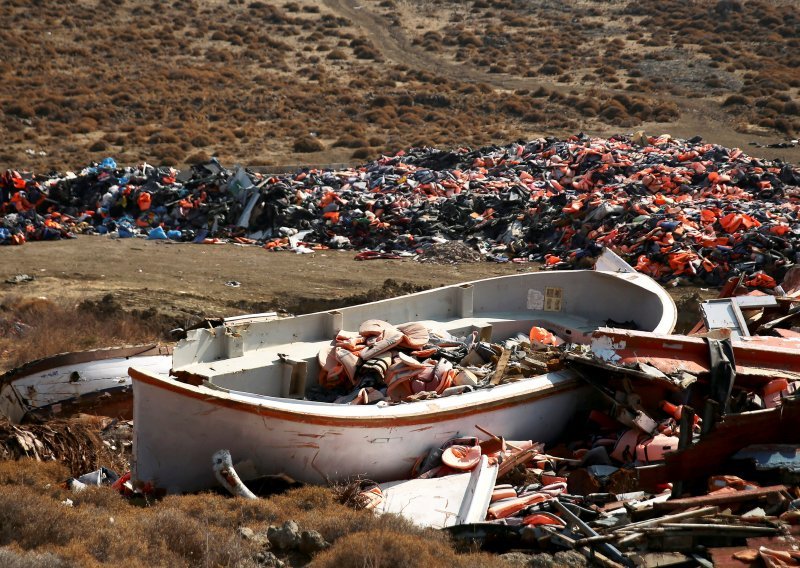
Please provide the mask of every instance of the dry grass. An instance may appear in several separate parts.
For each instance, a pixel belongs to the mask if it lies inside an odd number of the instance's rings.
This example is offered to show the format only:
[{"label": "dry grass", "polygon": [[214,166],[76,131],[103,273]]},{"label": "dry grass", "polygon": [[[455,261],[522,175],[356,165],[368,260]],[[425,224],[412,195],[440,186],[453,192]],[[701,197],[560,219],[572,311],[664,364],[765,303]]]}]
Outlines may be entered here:
[{"label": "dry grass", "polygon": [[[365,0],[364,10],[383,15],[387,34],[394,31],[410,39],[414,48],[490,74],[493,86],[465,82],[457,70],[413,64],[414,58],[388,54],[361,28],[314,0],[305,0],[278,7],[262,2],[222,2],[210,4],[189,0],[153,4],[132,0],[104,4],[103,15],[126,33],[99,24],[95,3],[78,0],[66,15],[57,0],[37,0],[37,18],[31,18],[26,2],[4,2],[0,7],[4,53],[0,68],[0,125],[5,134],[0,161],[6,167],[46,169],[74,168],[111,154],[122,164],[144,159],[177,165],[215,154],[225,163],[299,163],[313,151],[339,161],[351,155],[341,147],[376,153],[397,151],[418,141],[445,146],[476,146],[530,136],[531,132],[566,133],[579,128],[629,127],[643,122],[676,120],[680,106],[669,102],[672,93],[702,99],[741,120],[769,119],[781,131],[797,130],[800,120],[793,108],[723,106],[726,96],[737,93],[767,102],[798,100],[798,17],[791,3],[757,0],[728,8],[709,3],[679,3],[664,11],[656,0],[635,3],[614,0],[599,7],[549,1],[534,3],[407,0],[403,3]],[[502,87],[504,77],[531,79],[563,94],[578,86],[583,106],[580,110],[563,98],[543,100]],[[606,101],[624,89],[637,97],[650,112],[624,107],[625,112],[607,111]],[[358,146],[339,142],[348,135],[381,141]],[[600,108],[592,108],[591,88],[601,93]],[[313,131],[315,144],[303,144]],[[158,16],[168,11],[168,23]]]},{"label": "dry grass", "polygon": [[[304,487],[273,498],[254,501],[231,498],[211,493],[168,497],[147,507],[135,507],[110,489],[97,487],[75,495],[60,485],[69,474],[63,466],[23,461],[0,461],[0,548],[0,563],[4,566],[96,566],[112,564],[137,566],[256,566],[257,545],[238,536],[237,529],[245,526],[259,532],[293,518],[303,530],[318,530],[334,546],[313,560],[317,566],[481,566],[495,560],[486,554],[456,554],[443,533],[418,529],[402,518],[391,516],[377,518],[365,511],[358,512],[335,503],[332,490],[318,487]],[[289,565],[303,565],[308,557],[288,556]],[[61,503],[66,499],[73,500],[73,507]]]},{"label": "dry grass", "polygon": [[377,526],[366,532],[350,534],[336,542],[331,548],[317,556],[311,564],[316,568],[414,568],[421,566],[428,568],[448,568],[453,566],[470,567],[480,567],[500,564],[497,558],[487,554],[457,554],[450,545],[443,533],[435,531],[419,531],[415,533],[408,530],[399,530],[384,526],[378,521]]},{"label": "dry grass", "polygon": [[[775,101],[798,100],[800,81],[796,70],[800,65],[797,2],[768,0],[670,3],[668,10],[657,0],[634,2],[619,0],[601,3],[543,1],[524,5],[514,2],[474,0],[470,2],[412,0],[400,6],[385,7],[383,14],[405,30],[416,45],[489,72],[502,72],[514,77],[531,77],[560,90],[574,86],[601,91],[605,99],[621,87],[642,97],[654,111],[646,116],[626,105],[622,110],[583,108],[584,124],[633,126],[640,121],[670,122],[680,115],[671,96],[689,97],[732,115],[744,126],[758,124],[772,102],[774,115],[767,111],[770,127],[780,133],[797,133],[800,121]],[[742,95],[765,98],[761,109],[751,106],[744,109],[725,97],[739,91]],[[381,10],[379,0],[366,0],[374,10]],[[789,115],[776,124],[778,113]],[[669,105],[656,110],[660,101]]]},{"label": "dry grass", "polygon": [[109,296],[97,302],[61,303],[39,298],[29,298],[8,294],[0,302],[0,372],[32,360],[60,353],[119,345],[131,345],[157,341],[160,331],[154,323],[136,315],[125,312],[115,300]]}]

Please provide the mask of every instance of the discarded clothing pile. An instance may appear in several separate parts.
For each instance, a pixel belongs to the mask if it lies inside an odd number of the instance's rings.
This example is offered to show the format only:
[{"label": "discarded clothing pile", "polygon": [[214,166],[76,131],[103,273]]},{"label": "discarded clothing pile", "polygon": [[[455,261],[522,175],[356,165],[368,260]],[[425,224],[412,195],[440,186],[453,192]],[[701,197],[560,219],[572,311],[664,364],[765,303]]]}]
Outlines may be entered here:
[{"label": "discarded clothing pile", "polygon": [[72,237],[76,234],[112,234],[121,238],[144,236],[151,238],[204,242],[206,235],[222,233],[219,224],[226,224],[238,212],[236,199],[243,186],[252,187],[252,178],[241,169],[234,173],[224,168],[215,160],[181,172],[171,168],[157,168],[146,164],[136,167],[119,168],[111,157],[92,165],[77,174],[70,172],[53,176],[38,176],[31,173],[7,170],[0,179],[0,244],[22,244],[28,241],[47,240]]},{"label": "discarded clothing pile", "polygon": [[367,249],[367,259],[419,254],[432,244],[460,239],[493,261],[541,261],[554,268],[587,265],[602,246],[609,246],[635,262],[637,269],[663,281],[678,277],[697,279],[716,286],[732,274],[763,272],[777,278],[798,259],[800,170],[794,165],[751,158],[741,151],[703,142],[700,138],[679,141],[668,136],[600,139],[578,134],[565,140],[550,138],[470,150],[413,149],[348,170],[304,170],[291,174],[267,177],[245,169],[227,170],[214,160],[181,172],[145,165],[135,168],[119,168],[111,158],[75,174],[44,177],[7,171],[0,182],[0,205],[6,213],[0,226],[0,242],[19,244],[27,240],[58,238],[70,232],[111,232],[125,237],[140,234],[198,242],[229,238],[274,249],[307,252],[322,247]]},{"label": "discarded clothing pile", "polygon": [[466,337],[457,337],[421,322],[412,322],[396,326],[380,320],[367,320],[361,324],[358,332],[339,331],[333,342],[320,351],[318,358],[320,366],[319,383],[305,393],[310,400],[346,404],[390,404],[423,400],[460,394],[537,375],[548,370],[548,361],[555,359],[550,365],[557,365],[559,355],[549,351],[556,346],[565,344],[563,340],[544,328],[533,326],[528,337],[521,334],[498,345],[479,340],[477,331]]}]

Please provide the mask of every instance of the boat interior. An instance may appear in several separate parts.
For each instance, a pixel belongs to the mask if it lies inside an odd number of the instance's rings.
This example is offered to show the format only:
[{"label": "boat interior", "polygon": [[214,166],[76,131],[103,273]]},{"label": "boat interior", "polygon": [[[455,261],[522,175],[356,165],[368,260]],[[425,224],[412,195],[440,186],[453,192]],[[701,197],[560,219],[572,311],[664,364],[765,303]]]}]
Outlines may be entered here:
[{"label": "boat interior", "polygon": [[586,271],[540,272],[494,278],[439,288],[393,299],[283,319],[226,322],[217,327],[192,330],[174,349],[172,373],[178,380],[207,387],[281,398],[302,399],[308,386],[316,383],[320,370],[318,355],[322,348],[330,344],[340,330],[356,331],[366,319],[380,319],[396,325],[416,320],[460,338],[476,331],[481,340],[498,342],[523,332],[527,336],[532,326],[544,327],[569,343],[588,343],[592,332],[600,326],[626,323],[638,329],[656,330],[670,323],[661,292],[641,285],[642,275]]}]

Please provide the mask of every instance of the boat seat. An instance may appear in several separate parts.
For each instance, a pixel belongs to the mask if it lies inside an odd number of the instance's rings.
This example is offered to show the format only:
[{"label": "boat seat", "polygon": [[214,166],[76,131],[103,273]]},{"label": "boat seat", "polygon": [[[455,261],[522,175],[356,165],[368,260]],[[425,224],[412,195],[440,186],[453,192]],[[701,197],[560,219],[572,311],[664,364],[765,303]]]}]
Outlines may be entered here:
[{"label": "boat seat", "polygon": [[264,350],[245,351],[240,357],[191,364],[174,370],[196,376],[200,381],[207,380],[216,385],[228,389],[249,392],[262,395],[289,398],[303,398],[308,377],[315,376],[319,369],[317,358],[319,352],[329,341],[302,344],[302,349],[294,349],[291,356],[284,357],[280,354],[289,350],[285,346]]},{"label": "boat seat", "polygon": [[[317,342],[281,345],[262,350],[244,351],[241,356],[214,361],[196,363],[180,368],[181,372],[189,373],[225,388],[270,396],[300,398],[304,392],[308,381],[313,381],[319,371],[318,352],[331,341],[322,340]],[[480,317],[456,318],[435,324],[456,335],[466,335],[476,330],[482,340],[500,341],[520,333],[527,335],[533,325],[546,328],[568,342],[587,343],[593,331],[604,324],[601,322],[591,322],[585,318],[556,312],[536,311],[527,311],[522,314],[518,312],[500,312],[484,314]],[[291,353],[291,356],[281,356],[282,353]]]}]

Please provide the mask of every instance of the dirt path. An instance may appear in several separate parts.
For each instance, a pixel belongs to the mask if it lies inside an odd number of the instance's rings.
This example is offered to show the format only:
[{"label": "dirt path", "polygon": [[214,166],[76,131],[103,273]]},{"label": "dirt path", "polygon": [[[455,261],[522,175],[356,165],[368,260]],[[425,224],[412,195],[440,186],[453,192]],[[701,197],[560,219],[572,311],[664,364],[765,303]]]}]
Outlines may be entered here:
[{"label": "dirt path", "polygon": [[[340,16],[348,19],[366,32],[385,58],[418,70],[437,74],[453,80],[487,84],[498,90],[534,90],[541,87],[564,94],[569,92],[586,93],[590,88],[610,94],[631,94],[623,89],[601,89],[595,84],[587,86],[578,83],[565,85],[546,80],[486,72],[476,68],[450,62],[435,54],[413,45],[400,26],[391,25],[382,15],[370,11],[368,6],[353,0],[324,0],[325,5]],[[664,93],[660,93],[657,98],[677,104],[682,114],[675,122],[645,123],[635,129],[652,134],[669,133],[675,137],[688,138],[698,135],[709,141],[729,147],[740,147],[754,157],[800,162],[800,147],[777,149],[753,147],[750,141],[765,145],[775,141],[775,137],[741,133],[733,128],[730,116],[707,101]],[[606,127],[591,133],[600,136],[609,136],[620,132],[619,128]]]}]

